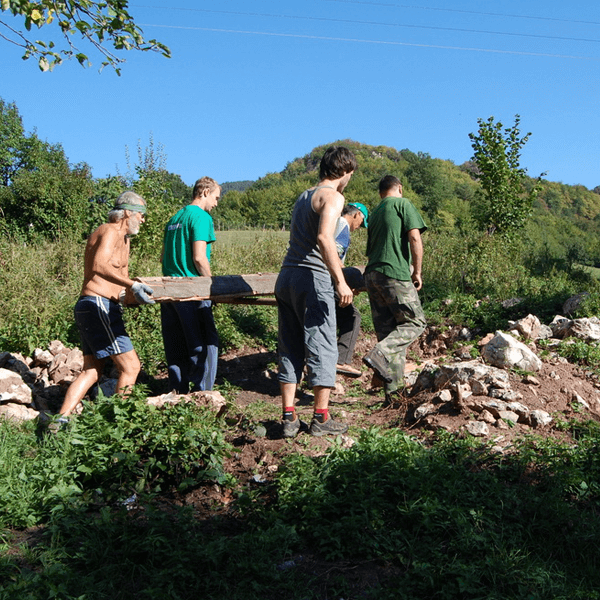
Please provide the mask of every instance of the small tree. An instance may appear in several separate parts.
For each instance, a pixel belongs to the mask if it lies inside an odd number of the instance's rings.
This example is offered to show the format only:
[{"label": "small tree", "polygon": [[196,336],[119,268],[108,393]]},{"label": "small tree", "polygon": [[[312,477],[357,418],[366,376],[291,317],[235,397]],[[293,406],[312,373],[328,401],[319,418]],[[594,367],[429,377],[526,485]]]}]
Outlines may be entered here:
[{"label": "small tree", "polygon": [[521,150],[528,140],[531,133],[522,136],[519,129],[520,117],[517,113],[514,126],[503,129],[503,125],[492,116],[486,120],[478,119],[479,128],[477,134],[469,133],[474,153],[472,158],[476,166],[476,178],[480,181],[483,193],[476,211],[475,217],[491,236],[496,231],[509,235],[522,228],[531,214],[533,202],[541,190],[540,179],[546,173],[542,173],[532,186],[525,168],[520,167],[520,156]]}]

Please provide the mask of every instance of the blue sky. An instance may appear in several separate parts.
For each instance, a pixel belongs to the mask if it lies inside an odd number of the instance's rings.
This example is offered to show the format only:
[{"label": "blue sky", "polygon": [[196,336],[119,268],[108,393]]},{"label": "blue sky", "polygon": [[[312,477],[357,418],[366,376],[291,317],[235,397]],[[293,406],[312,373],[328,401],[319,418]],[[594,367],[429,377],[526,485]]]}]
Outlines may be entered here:
[{"label": "blue sky", "polygon": [[32,60],[22,62],[20,50],[1,40],[0,97],[18,106],[26,128],[51,143],[61,143],[71,162],[88,162],[96,178],[127,171],[126,147],[135,163],[138,143],[144,148],[151,138],[165,151],[166,168],[190,184],[205,174],[221,182],[257,178],[283,169],[288,162],[320,145],[346,138],[368,144],[420,151],[460,164],[472,156],[468,134],[477,129],[477,119],[493,116],[509,127],[520,113],[522,131],[533,133],[522,154],[522,164],[533,177],[547,171],[547,179],[592,188],[600,184],[600,3],[596,0],[520,0],[489,1],[397,0],[304,0],[300,2],[266,0],[240,1],[145,0],[128,5],[147,38],[157,38],[172,49],[172,59],[148,53],[126,53],[121,78],[108,69],[98,73],[101,58],[89,51],[94,66],[85,70],[72,61],[43,74]]}]

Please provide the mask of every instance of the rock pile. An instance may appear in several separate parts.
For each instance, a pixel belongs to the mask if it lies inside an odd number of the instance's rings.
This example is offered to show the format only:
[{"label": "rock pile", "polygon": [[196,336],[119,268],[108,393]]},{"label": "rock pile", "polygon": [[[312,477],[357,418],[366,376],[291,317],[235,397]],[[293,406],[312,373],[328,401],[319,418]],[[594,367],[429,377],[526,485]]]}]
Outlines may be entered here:
[{"label": "rock pile", "polygon": [[[531,374],[542,370],[542,362],[535,352],[537,340],[553,338],[575,337],[593,343],[600,338],[600,320],[594,317],[573,320],[557,315],[549,327],[542,325],[535,316],[529,315],[515,323],[511,323],[509,330],[516,332],[523,341],[518,340],[510,334],[499,331],[494,335],[490,334],[479,342],[481,359],[426,366],[416,378],[412,390],[412,397],[423,391],[434,392],[429,399],[415,406],[411,415],[414,420],[432,429],[439,427],[441,420],[436,417],[453,411],[457,414],[468,414],[473,417],[465,423],[465,428],[472,436],[481,437],[490,435],[490,425],[499,429],[506,429],[517,423],[534,428],[540,428],[552,423],[553,418],[547,411],[531,408],[522,403],[523,395],[511,388],[509,372],[520,371],[529,372],[520,381],[530,386],[540,386],[540,380]],[[573,391],[571,401],[591,411],[590,404],[598,405],[598,398],[593,398],[590,403]]]},{"label": "rock pile", "polygon": [[83,366],[83,354],[79,349],[66,347],[62,342],[56,340],[51,342],[46,350],[35,349],[31,357],[25,357],[18,353],[0,352],[0,415],[17,420],[29,420],[37,417],[44,411],[54,412],[64,396],[66,387],[78,376]]}]

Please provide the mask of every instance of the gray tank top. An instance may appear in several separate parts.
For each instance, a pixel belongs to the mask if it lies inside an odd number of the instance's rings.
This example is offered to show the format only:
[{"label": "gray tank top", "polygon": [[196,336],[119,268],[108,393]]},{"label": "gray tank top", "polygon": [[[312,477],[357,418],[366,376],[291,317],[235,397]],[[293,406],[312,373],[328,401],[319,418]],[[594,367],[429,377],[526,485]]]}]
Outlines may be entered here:
[{"label": "gray tank top", "polygon": [[328,274],[329,272],[325,264],[317,242],[320,215],[312,209],[312,196],[316,190],[326,187],[333,189],[332,186],[319,186],[301,194],[295,203],[291,219],[289,247],[281,267],[301,267]]}]

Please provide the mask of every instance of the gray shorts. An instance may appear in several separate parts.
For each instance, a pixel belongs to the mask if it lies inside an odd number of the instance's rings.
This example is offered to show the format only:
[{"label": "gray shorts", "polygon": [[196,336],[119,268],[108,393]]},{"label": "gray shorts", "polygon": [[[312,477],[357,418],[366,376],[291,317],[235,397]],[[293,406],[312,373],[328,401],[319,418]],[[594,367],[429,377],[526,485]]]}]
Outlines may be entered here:
[{"label": "gray shorts", "polygon": [[81,296],[76,304],[74,310],[75,320],[78,327],[81,339],[82,351],[84,355],[92,355],[99,359],[103,359],[112,355],[121,354],[133,350],[132,342],[126,332],[122,316],[122,308],[120,304],[106,298],[98,296]]},{"label": "gray shorts", "polygon": [[283,383],[297,383],[301,380],[305,362],[307,369],[307,382],[312,386],[335,387],[336,367],[338,358],[334,292],[333,284],[329,274],[321,274],[305,268],[296,268],[286,267],[281,270],[275,286],[275,294],[278,305],[278,341],[279,369],[278,380]]}]

